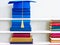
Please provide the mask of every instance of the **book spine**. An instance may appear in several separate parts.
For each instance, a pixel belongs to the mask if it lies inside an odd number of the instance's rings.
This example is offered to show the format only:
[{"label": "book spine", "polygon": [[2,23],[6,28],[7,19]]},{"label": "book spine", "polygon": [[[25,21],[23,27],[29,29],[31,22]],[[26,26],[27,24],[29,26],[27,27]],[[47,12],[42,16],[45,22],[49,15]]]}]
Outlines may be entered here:
[{"label": "book spine", "polygon": [[50,29],[60,29],[60,26],[50,26]]},{"label": "book spine", "polygon": [[53,22],[55,23],[50,23],[50,26],[60,26],[60,23],[57,23]]},{"label": "book spine", "polygon": [[10,44],[32,44],[34,42],[10,42]]},{"label": "book spine", "polygon": [[30,37],[30,33],[15,33],[11,36],[14,37]]},{"label": "book spine", "polygon": [[29,38],[11,38],[10,42],[32,42],[33,41],[31,37]]}]

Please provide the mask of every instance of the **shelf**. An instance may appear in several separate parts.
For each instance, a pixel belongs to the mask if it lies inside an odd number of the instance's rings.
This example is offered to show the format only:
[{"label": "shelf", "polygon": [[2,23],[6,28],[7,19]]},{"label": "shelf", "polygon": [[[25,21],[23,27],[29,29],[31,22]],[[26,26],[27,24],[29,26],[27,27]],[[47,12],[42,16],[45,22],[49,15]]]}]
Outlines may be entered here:
[{"label": "shelf", "polygon": [[37,44],[60,44],[60,43],[55,43],[45,42],[41,42],[39,43],[34,43]]},{"label": "shelf", "polygon": [[[27,18],[23,18],[23,20],[60,20],[60,18],[39,18],[41,19],[37,18],[29,18],[31,19]],[[0,18],[0,20],[22,20],[22,18]]]},{"label": "shelf", "polygon": [[20,31],[21,32],[17,31],[0,31],[0,33],[60,33],[60,31],[30,31],[32,32],[28,31],[24,31],[26,32]]},{"label": "shelf", "polygon": [[[22,18],[0,18],[0,20],[22,20]],[[29,18],[25,19],[24,17],[23,20],[29,20]]]},{"label": "shelf", "polygon": [[[0,18],[0,20],[22,20],[22,18]],[[40,19],[35,19],[23,18],[23,20],[40,20]],[[41,19],[41,21],[42,20],[44,19]]]},{"label": "shelf", "polygon": [[[35,43],[32,45],[36,45],[45,44],[43,45],[48,44],[46,45],[53,44],[60,44],[60,43],[54,43],[46,42],[42,42],[40,43]],[[0,43],[0,44],[5,45],[12,45],[14,44],[6,43]],[[25,45],[26,44],[22,44],[20,45]],[[31,45],[33,44],[28,44]],[[16,43],[15,45],[17,45]],[[17,44],[19,45],[21,44]],[[27,43],[26,45],[28,45]]]},{"label": "shelf", "polygon": [[60,20],[60,18],[31,18],[31,20]]}]

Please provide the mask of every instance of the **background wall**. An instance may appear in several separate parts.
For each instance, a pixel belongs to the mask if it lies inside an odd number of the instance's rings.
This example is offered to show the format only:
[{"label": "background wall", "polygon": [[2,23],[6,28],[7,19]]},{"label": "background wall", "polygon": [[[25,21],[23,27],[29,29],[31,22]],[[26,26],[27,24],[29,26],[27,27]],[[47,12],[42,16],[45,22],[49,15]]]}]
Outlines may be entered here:
[{"label": "background wall", "polygon": [[[46,18],[49,19],[53,19],[51,18],[55,19],[59,18],[60,20],[60,0],[34,0],[37,2],[35,3],[32,2],[31,5],[31,17],[32,21],[34,19],[41,19],[42,17],[42,19]],[[8,5],[9,0],[0,0],[0,18],[11,18],[11,12],[12,6]],[[46,31],[47,30],[47,26],[46,28],[48,22],[49,23],[48,21],[33,21],[31,22],[32,26],[32,31]],[[49,39],[48,34],[32,34],[34,39],[33,41],[35,42],[33,43],[38,42],[48,42],[48,37]],[[10,21],[0,21],[0,31],[8,31],[10,27]],[[9,42],[9,41],[11,34],[0,34],[0,42],[5,42],[3,43],[8,42]],[[37,26],[38,26],[38,27],[37,28]],[[37,36],[37,37],[36,38],[36,36]],[[42,37],[42,38],[41,39],[41,37]],[[4,43],[4,45],[5,45],[5,44]]]},{"label": "background wall", "polygon": [[[47,19],[55,18],[53,19],[58,18],[60,18],[60,0],[34,0],[37,2],[35,3],[32,2],[31,5],[31,16],[32,20],[34,18],[40,19],[41,18],[49,18]],[[4,18],[2,17],[6,18],[11,17],[11,6],[8,5],[9,0],[0,0],[0,18]]]}]

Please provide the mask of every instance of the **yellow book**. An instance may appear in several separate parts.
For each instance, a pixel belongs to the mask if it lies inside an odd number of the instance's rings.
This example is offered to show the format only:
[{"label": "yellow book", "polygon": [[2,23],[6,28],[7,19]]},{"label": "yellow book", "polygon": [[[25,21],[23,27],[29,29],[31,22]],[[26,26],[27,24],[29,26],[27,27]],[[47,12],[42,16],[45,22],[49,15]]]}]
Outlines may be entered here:
[{"label": "yellow book", "polygon": [[52,20],[49,22],[60,22],[60,20]]},{"label": "yellow book", "polygon": [[15,38],[11,38],[10,42],[32,42],[32,40],[33,42],[32,37],[28,38],[19,38],[13,37]]},{"label": "yellow book", "polygon": [[60,43],[60,40],[51,40],[51,43]]},{"label": "yellow book", "polygon": [[60,38],[51,38],[50,36],[50,42],[53,43],[60,43]]}]

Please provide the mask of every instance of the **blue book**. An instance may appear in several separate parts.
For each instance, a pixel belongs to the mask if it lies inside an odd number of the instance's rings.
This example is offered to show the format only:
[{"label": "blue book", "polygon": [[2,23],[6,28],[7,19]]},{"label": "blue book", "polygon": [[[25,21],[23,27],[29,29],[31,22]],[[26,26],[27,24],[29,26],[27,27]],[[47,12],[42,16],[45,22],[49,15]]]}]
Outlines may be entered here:
[{"label": "blue book", "polygon": [[12,20],[12,24],[14,22],[21,22],[23,20]]},{"label": "blue book", "polygon": [[[26,18],[30,18],[30,12],[23,12],[23,14],[22,13],[22,12],[17,11],[16,13],[16,11],[12,11],[12,18]],[[21,16],[23,15],[23,17]]]},{"label": "blue book", "polygon": [[22,15],[12,15],[12,18],[22,18]]},{"label": "blue book", "polygon": [[12,20],[12,25],[11,23],[12,28],[11,26],[10,31],[31,31],[31,29],[30,20],[23,20],[24,26],[24,28],[21,28],[21,26],[22,20]]},{"label": "blue book", "polygon": [[[30,12],[12,12],[12,15],[23,15],[23,16],[26,15],[30,15]],[[22,13],[23,13],[24,14],[22,14]],[[22,17],[22,18],[23,18],[24,17]]]},{"label": "blue book", "polygon": [[30,8],[17,8],[12,8],[12,12],[22,12],[22,9],[23,9],[23,12],[30,12]]},{"label": "blue book", "polygon": [[[12,25],[11,23],[12,27],[14,26],[18,26],[16,25],[21,26],[22,20],[12,20]],[[24,26],[25,27],[30,26],[30,21],[28,20],[23,20]]]},{"label": "blue book", "polygon": [[[11,25],[13,29],[13,27],[16,28],[20,28],[21,26],[21,24],[15,24],[13,25],[14,24]],[[24,28],[25,28],[28,27],[26,28],[30,27],[30,25],[26,26],[24,24]]]},{"label": "blue book", "polygon": [[33,44],[33,42],[10,42],[10,44]]},{"label": "blue book", "polygon": [[[17,22],[18,23],[22,22],[22,20],[12,20],[12,24],[13,23]],[[30,24],[30,20],[23,20],[24,23],[26,23]]]},{"label": "blue book", "polygon": [[30,29],[26,28],[25,29],[21,28],[15,29],[17,28],[10,28],[10,31],[31,31],[31,27]]},{"label": "blue book", "polygon": [[10,26],[12,27],[20,27],[21,26],[21,22],[19,25],[19,23],[15,23]]},{"label": "blue book", "polygon": [[[16,26],[12,26],[12,28],[20,28],[22,27],[18,25]],[[29,28],[30,26],[31,25],[25,26],[24,24],[24,28]]]},{"label": "blue book", "polygon": [[24,20],[22,21],[30,23],[30,20]]},{"label": "blue book", "polygon": [[51,29],[51,31],[60,31],[60,29]]},{"label": "blue book", "polygon": [[24,15],[23,18],[30,18],[30,15]]},{"label": "blue book", "polygon": [[51,29],[60,29],[60,26],[51,26]]}]

